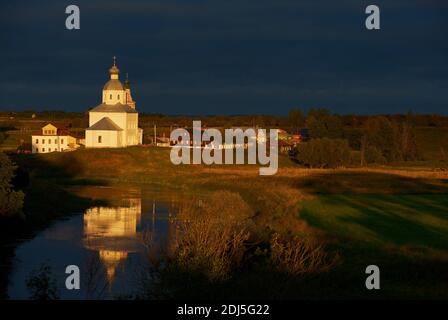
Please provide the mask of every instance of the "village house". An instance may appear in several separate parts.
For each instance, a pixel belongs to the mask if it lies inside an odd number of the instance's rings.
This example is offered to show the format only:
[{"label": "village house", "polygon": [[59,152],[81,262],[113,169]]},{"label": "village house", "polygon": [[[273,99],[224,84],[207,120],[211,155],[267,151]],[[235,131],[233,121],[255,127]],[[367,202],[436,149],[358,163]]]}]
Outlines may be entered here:
[{"label": "village house", "polygon": [[71,151],[76,150],[79,146],[76,138],[70,133],[68,129],[60,125],[55,125],[50,123],[42,127],[40,134],[32,135],[32,153],[39,153],[60,152]]},{"label": "village house", "polygon": [[286,130],[282,129],[278,129],[278,133],[279,149],[281,153],[288,153],[292,151],[298,144],[308,139],[308,130],[306,129],[302,129],[298,131],[289,132]]}]

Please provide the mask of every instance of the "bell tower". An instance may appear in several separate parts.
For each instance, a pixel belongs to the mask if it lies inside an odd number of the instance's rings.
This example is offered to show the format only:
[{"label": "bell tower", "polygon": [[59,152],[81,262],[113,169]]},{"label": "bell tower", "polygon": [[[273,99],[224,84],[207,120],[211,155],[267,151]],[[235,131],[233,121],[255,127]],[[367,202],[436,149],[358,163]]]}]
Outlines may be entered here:
[{"label": "bell tower", "polygon": [[126,93],[126,104],[130,106],[130,107],[134,109],[136,108],[136,104],[134,100],[132,98],[131,94],[130,83],[128,78],[128,74],[126,72],[126,79],[124,84],[124,88]]}]

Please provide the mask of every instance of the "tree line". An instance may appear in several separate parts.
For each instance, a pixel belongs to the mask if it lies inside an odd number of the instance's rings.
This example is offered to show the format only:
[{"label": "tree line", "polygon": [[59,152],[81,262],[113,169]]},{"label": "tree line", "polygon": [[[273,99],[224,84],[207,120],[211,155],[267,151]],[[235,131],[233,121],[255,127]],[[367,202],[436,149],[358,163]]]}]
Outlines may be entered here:
[{"label": "tree line", "polygon": [[[140,124],[143,127],[156,125],[161,127],[180,126],[191,126],[193,120],[201,119],[204,125],[211,127],[224,127],[226,128],[234,126],[253,127],[257,126],[261,127],[270,128],[276,127],[294,129],[298,127],[304,127],[308,118],[318,117],[330,113],[327,109],[310,109],[307,114],[297,108],[293,108],[287,115],[200,115],[193,116],[191,115],[169,115],[157,113],[150,113],[140,112],[139,116]],[[363,126],[370,118],[380,116],[384,117],[393,122],[398,122],[409,121],[413,126],[424,127],[448,127],[448,116],[433,114],[415,114],[409,111],[407,114],[385,115],[372,116],[370,115],[345,115],[331,114],[331,120],[339,122],[345,127],[358,128]],[[88,126],[88,112],[44,111],[40,112],[29,110],[20,112],[0,112],[0,120],[14,122],[14,120],[29,119],[34,119],[48,121],[61,121],[68,122],[72,127],[77,128]]]},{"label": "tree line", "polygon": [[311,109],[306,117],[297,109],[289,112],[290,124],[294,127],[307,127],[310,135],[310,141],[298,144],[292,153],[292,157],[301,164],[308,167],[331,168],[352,165],[365,165],[375,163],[383,163],[399,161],[411,161],[420,159],[414,130],[416,122],[415,116],[411,114],[403,116],[367,116],[351,118],[331,114],[327,109]]}]

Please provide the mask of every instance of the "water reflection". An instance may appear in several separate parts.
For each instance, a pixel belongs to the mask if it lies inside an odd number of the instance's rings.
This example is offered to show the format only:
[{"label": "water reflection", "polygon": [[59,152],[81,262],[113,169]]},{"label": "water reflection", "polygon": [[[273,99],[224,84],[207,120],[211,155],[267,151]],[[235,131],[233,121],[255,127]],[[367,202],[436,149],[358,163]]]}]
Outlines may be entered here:
[{"label": "water reflection", "polygon": [[88,209],[84,215],[84,244],[87,249],[99,251],[99,257],[106,270],[108,282],[112,282],[114,278],[116,269],[120,263],[127,259],[129,253],[138,251],[138,244],[137,239],[139,239],[137,228],[140,224],[141,218],[141,199],[128,199],[129,205],[117,207],[97,207]]},{"label": "water reflection", "polygon": [[[151,247],[166,247],[172,225],[169,218],[174,216],[178,209],[179,203],[172,195],[146,194],[133,193],[131,197],[123,199],[117,199],[117,190],[110,190],[113,205],[89,208],[84,213],[56,223],[39,234],[34,238],[16,247],[13,271],[10,276],[8,294],[11,299],[28,299],[29,293],[24,282],[33,269],[37,269],[42,263],[48,264],[52,269],[62,299],[81,299],[92,298],[108,299],[135,293],[139,270],[143,270],[148,263],[148,247],[143,240],[147,240],[147,235],[151,233]],[[81,290],[65,290],[65,267],[72,264],[79,266],[81,270]],[[107,193],[107,190],[88,189],[83,192],[96,192]]]}]

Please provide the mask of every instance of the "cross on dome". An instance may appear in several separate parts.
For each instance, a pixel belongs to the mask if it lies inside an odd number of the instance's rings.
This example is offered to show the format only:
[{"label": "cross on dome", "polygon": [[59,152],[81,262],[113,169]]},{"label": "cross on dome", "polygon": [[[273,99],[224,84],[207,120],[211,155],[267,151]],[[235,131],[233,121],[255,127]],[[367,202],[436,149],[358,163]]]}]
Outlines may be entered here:
[{"label": "cross on dome", "polygon": [[[116,56],[113,56],[113,65],[109,70],[110,76],[111,74],[111,79],[118,79],[119,70],[116,64]],[[113,76],[115,77],[112,77]]]}]

